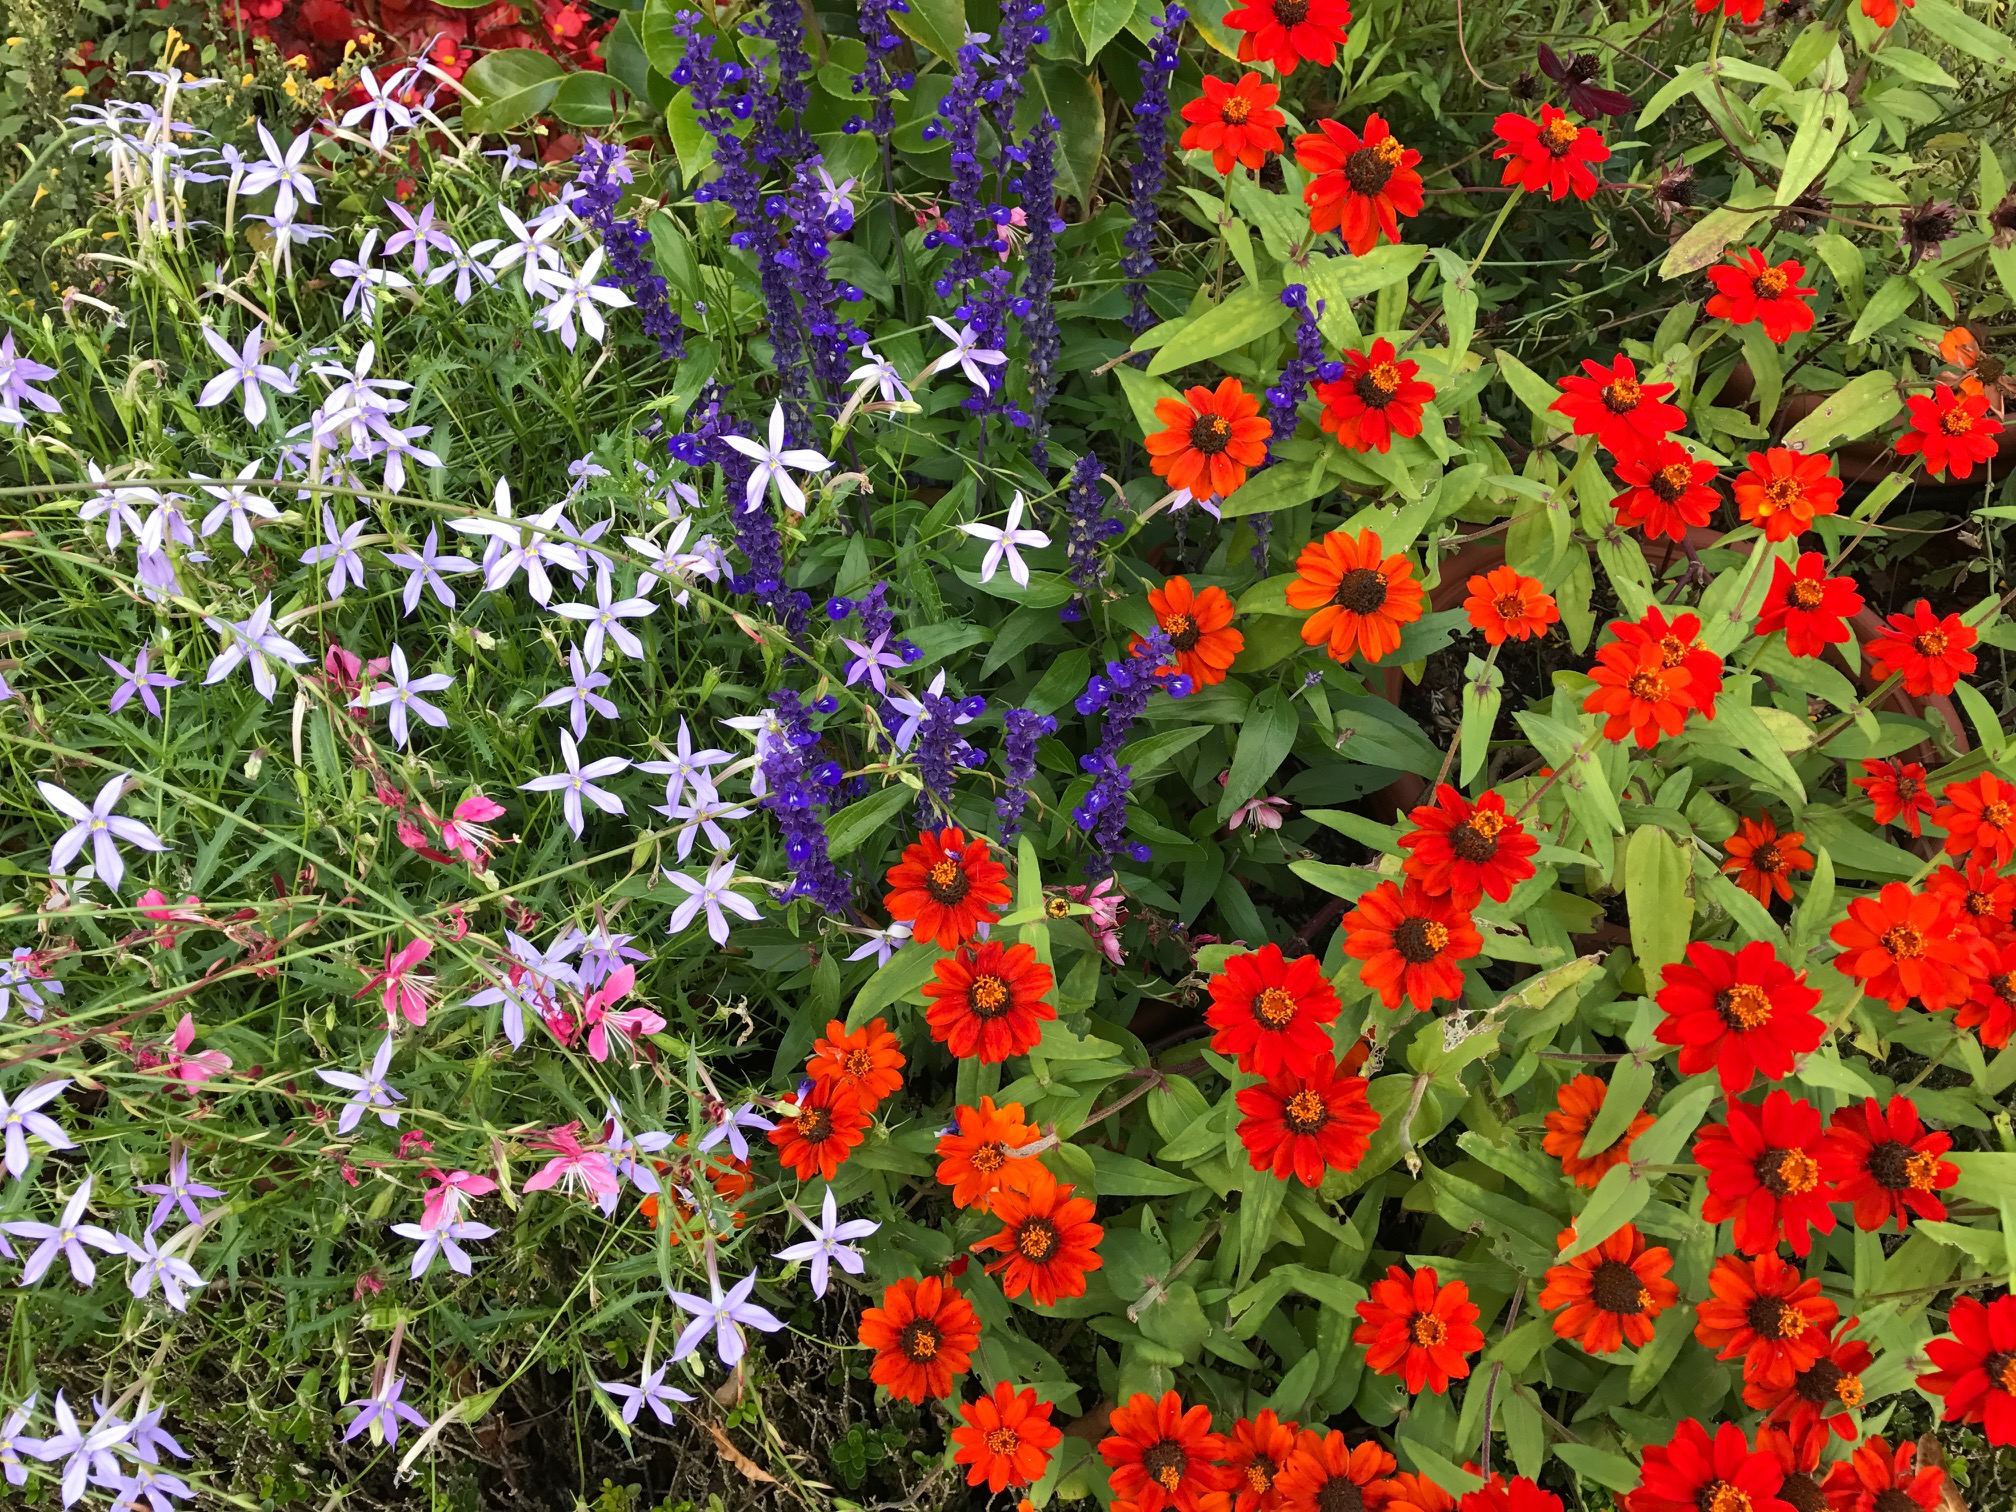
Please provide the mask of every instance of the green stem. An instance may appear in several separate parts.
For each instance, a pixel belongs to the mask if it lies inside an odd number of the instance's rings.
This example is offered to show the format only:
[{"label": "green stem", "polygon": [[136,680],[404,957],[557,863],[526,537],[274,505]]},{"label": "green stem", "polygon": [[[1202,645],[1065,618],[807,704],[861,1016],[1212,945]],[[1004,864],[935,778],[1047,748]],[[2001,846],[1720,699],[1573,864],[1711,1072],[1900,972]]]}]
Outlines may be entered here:
[{"label": "green stem", "polygon": [[1524,189],[1522,185],[1507,197],[1488,230],[1483,243],[1469,264],[1467,273],[1474,274],[1493,244],[1499,232],[1513,209],[1524,197]]}]

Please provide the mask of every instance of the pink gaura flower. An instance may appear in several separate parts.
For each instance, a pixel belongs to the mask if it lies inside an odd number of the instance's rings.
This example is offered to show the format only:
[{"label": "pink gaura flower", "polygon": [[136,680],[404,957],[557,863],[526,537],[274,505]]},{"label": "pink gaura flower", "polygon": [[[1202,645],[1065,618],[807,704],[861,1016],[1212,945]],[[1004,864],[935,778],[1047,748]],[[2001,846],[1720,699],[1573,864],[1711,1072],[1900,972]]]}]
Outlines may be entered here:
[{"label": "pink gaura flower", "polygon": [[474,871],[485,870],[489,856],[498,843],[492,831],[484,827],[507,812],[505,807],[478,791],[463,800],[454,809],[451,819],[440,827],[445,848],[469,863]]},{"label": "pink gaura flower", "polygon": [[454,1221],[459,1217],[464,1203],[468,1200],[495,1192],[498,1184],[494,1179],[476,1173],[429,1168],[424,1174],[432,1183],[423,1200],[422,1227],[432,1229]]},{"label": "pink gaura flower", "polygon": [[183,931],[175,925],[209,926],[212,922],[201,911],[201,900],[194,894],[188,894],[181,905],[175,904],[157,888],[150,888],[138,898],[137,905],[144,916],[163,926],[155,935],[155,942],[160,949],[171,949]]},{"label": "pink gaura flower", "polygon": [[1069,900],[1088,907],[1089,913],[1084,922],[1086,929],[1107,959],[1114,965],[1121,965],[1124,959],[1118,932],[1126,917],[1125,894],[1118,890],[1116,879],[1109,877],[1093,885],[1068,885],[1064,890]]},{"label": "pink gaura flower", "polygon": [[1276,832],[1282,827],[1284,816],[1290,805],[1287,799],[1276,797],[1255,797],[1240,805],[1228,819],[1227,829],[1237,830],[1250,819],[1256,827]]},{"label": "pink gaura flower", "polygon": [[528,1192],[555,1188],[580,1189],[600,1197],[615,1195],[620,1191],[620,1182],[613,1164],[605,1151],[583,1147],[578,1134],[579,1124],[571,1122],[527,1140],[528,1147],[556,1152],[543,1168],[524,1182],[523,1189]]},{"label": "pink gaura flower", "polygon": [[[339,645],[332,642],[323,660],[323,671],[327,680],[337,691],[346,706],[361,695],[370,693],[372,682],[390,668],[390,658],[375,658],[367,662]],[[360,722],[368,722],[371,716],[368,708],[356,707],[349,710],[352,718]]]},{"label": "pink gaura flower", "polygon": [[213,1050],[189,1054],[197,1032],[193,1017],[186,1013],[179,1022],[170,1042],[170,1049],[162,1071],[163,1075],[194,1086],[232,1069],[232,1060],[227,1054]]},{"label": "pink gaura flower", "polygon": [[414,1027],[425,1026],[427,1019],[427,1010],[435,978],[414,969],[431,953],[431,941],[415,938],[395,954],[388,939],[386,944],[384,970],[370,977],[355,997],[362,997],[382,986],[382,1003],[390,1027],[401,1013]]},{"label": "pink gaura flower", "polygon": [[587,1048],[592,1058],[598,1062],[607,1060],[612,1038],[629,1050],[634,1060],[634,1041],[638,1035],[656,1033],[664,1029],[666,1021],[649,1007],[640,1005],[621,1011],[610,1010],[630,992],[635,982],[635,968],[626,962],[586,998],[582,1018],[588,1027]]}]

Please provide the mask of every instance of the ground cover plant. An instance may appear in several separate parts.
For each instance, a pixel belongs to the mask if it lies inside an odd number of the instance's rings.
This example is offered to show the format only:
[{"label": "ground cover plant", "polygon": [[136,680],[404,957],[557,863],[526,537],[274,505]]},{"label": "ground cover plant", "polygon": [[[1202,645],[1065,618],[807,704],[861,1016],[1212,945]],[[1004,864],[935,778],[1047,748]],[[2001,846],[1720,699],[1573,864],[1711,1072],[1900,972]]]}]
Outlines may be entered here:
[{"label": "ground cover plant", "polygon": [[2015,1496],[2016,814],[2004,542],[2016,216],[2006,161],[2016,52],[2004,11],[1946,1],[1590,7],[1073,3],[676,6],[608,11],[264,6],[116,18],[3,192],[9,290],[0,342],[0,1167],[0,1474],[27,1507],[1113,1507],[1122,1512],[1955,1512]]}]

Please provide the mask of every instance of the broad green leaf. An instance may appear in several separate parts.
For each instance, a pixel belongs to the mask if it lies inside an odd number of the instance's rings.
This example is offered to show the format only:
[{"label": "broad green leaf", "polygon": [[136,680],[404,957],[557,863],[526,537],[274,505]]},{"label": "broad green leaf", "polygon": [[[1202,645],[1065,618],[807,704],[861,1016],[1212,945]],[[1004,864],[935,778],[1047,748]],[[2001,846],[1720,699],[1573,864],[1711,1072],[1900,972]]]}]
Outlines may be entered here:
[{"label": "broad green leaf", "polygon": [[1133,781],[1137,788],[1149,778],[1160,772],[1175,755],[1203,738],[1210,730],[1210,726],[1200,723],[1147,736],[1123,747],[1118,757],[1120,763],[1131,767]]},{"label": "broad green leaf", "polygon": [[1016,112],[1017,130],[1026,136],[1045,110],[1059,121],[1055,157],[1059,193],[1083,207],[1088,206],[1104,150],[1106,113],[1098,76],[1075,64],[1040,59],[1026,74],[1026,90]]},{"label": "broad green leaf", "polygon": [[1580,1442],[1560,1442],[1553,1446],[1553,1454],[1577,1472],[1612,1490],[1627,1492],[1637,1487],[1641,1478],[1639,1466],[1630,1458]]},{"label": "broad green leaf", "polygon": [[1991,1272],[2002,1273],[2008,1269],[2009,1255],[2004,1235],[1998,1231],[1968,1227],[1957,1223],[1921,1220],[1914,1225],[1914,1231],[1965,1253],[1978,1264]]},{"label": "broad green leaf", "polygon": [[1287,1194],[1287,1182],[1269,1172],[1261,1172],[1249,1179],[1242,1190],[1240,1206],[1237,1216],[1238,1262],[1235,1286],[1242,1289],[1257,1271],[1258,1264],[1273,1241],[1276,1218],[1280,1213]]},{"label": "broad green leaf", "polygon": [[[1298,463],[1278,462],[1248,476],[1245,484],[1220,501],[1220,519],[1284,510],[1320,497],[1330,489],[1331,483],[1321,478],[1310,465]],[[1295,614],[1307,613],[1296,609]]]},{"label": "broad green leaf", "polygon": [[1803,807],[1807,797],[1804,786],[1772,731],[1752,708],[1730,696],[1733,689],[1727,688],[1718,703],[1715,721],[1690,723],[1687,734],[1692,744],[1713,757],[1719,748],[1746,757],[1760,767],[1780,793],[1796,806]]},{"label": "broad green leaf", "polygon": [[1904,405],[1893,374],[1881,370],[1861,374],[1830,396],[1810,414],[1787,431],[1783,445],[1808,452],[1829,450],[1843,441],[1855,440],[1886,424]]},{"label": "broad green leaf", "polygon": [[1481,770],[1488,756],[1490,739],[1495,729],[1501,706],[1504,677],[1495,666],[1488,666],[1473,654],[1469,659],[1463,684],[1460,741],[1459,783],[1466,788]]},{"label": "broad green leaf", "polygon": [[1096,1174],[1096,1192],[1103,1197],[1125,1196],[1130,1197],[1175,1195],[1195,1189],[1197,1184],[1191,1177],[1161,1169],[1146,1162],[1093,1145],[1087,1149]]},{"label": "broad green leaf", "polygon": [[1575,1239],[1559,1256],[1565,1261],[1589,1251],[1637,1217],[1651,1196],[1651,1182],[1635,1173],[1631,1163],[1627,1162],[1613,1167],[1603,1175],[1586,1206],[1575,1220]]},{"label": "broad green leaf", "polygon": [[1698,1077],[1667,1094],[1657,1120],[1632,1145],[1632,1162],[1641,1167],[1668,1164],[1681,1156],[1704,1115],[1719,1094],[1718,1078],[1711,1074]]},{"label": "broad green leaf", "polygon": [[711,138],[698,119],[697,108],[690,89],[680,88],[666,106],[664,116],[680,167],[681,174],[691,183],[703,179],[711,162]]},{"label": "broad green leaf", "polygon": [[1411,244],[1382,244],[1362,256],[1341,255],[1311,258],[1304,280],[1312,300],[1320,299],[1335,305],[1345,304],[1410,277],[1428,253],[1423,245]]},{"label": "broad green leaf", "polygon": [[830,856],[837,858],[850,854],[878,832],[888,828],[892,820],[913,798],[912,789],[901,783],[892,783],[832,814],[826,822]]},{"label": "broad green leaf", "polygon": [[1741,210],[1719,207],[1705,214],[1673,244],[1659,270],[1663,280],[1689,276],[1718,261],[1729,245],[1743,237],[1757,221],[1770,213],[1766,210]]},{"label": "broad green leaf", "polygon": [[471,130],[482,133],[506,132],[546,110],[559,90],[563,74],[559,64],[545,52],[529,48],[508,48],[485,54],[464,74],[463,85],[475,98],[465,102],[461,119]]},{"label": "broad green leaf", "polygon": [[1627,845],[1625,863],[1625,889],[1632,951],[1650,981],[1668,965],[1683,958],[1690,935],[1695,905],[1688,884],[1692,875],[1689,855],[1666,830],[1648,824],[1633,831]]},{"label": "broad green leaf", "polygon": [[1650,1061],[1633,1057],[1617,1062],[1612,1069],[1603,1101],[1577,1152],[1583,1159],[1592,1158],[1604,1152],[1620,1138],[1643,1107],[1655,1081],[1657,1067]]},{"label": "broad green leaf", "polygon": [[1849,344],[1858,344],[1883,331],[1909,310],[1918,297],[1919,287],[1913,279],[1900,274],[1894,274],[1881,286],[1865,305],[1848,338]]},{"label": "broad green leaf", "polygon": [[1354,901],[1377,885],[1381,879],[1378,873],[1367,868],[1346,866],[1307,859],[1298,859],[1290,863],[1290,870],[1304,880],[1334,896]]},{"label": "broad green leaf", "polygon": [[685,46],[674,30],[679,15],[690,7],[681,0],[645,0],[642,11],[633,17],[641,43],[652,68],[669,77],[683,60]]},{"label": "broad green leaf", "polygon": [[584,71],[569,74],[563,79],[550,107],[553,115],[567,124],[590,129],[606,128],[614,123],[628,108],[627,91],[620,81],[605,72]]},{"label": "broad green leaf", "polygon": [[1132,411],[1136,427],[1141,435],[1153,434],[1163,428],[1162,422],[1155,416],[1155,405],[1163,399],[1181,400],[1178,391],[1168,383],[1124,362],[1112,370]]},{"label": "broad green leaf", "polygon": [[1591,748],[1572,729],[1542,715],[1523,710],[1515,716],[1535,747],[1557,772],[1556,786],[1562,789],[1570,806],[1593,838],[1622,833],[1625,829],[1616,795],[1603,768]]},{"label": "broad green leaf", "polygon": [[1562,430],[1570,429],[1565,419],[1550,408],[1561,396],[1559,390],[1509,352],[1501,349],[1493,353],[1493,359],[1515,395],[1536,417]]},{"label": "broad green leaf", "polygon": [[1245,289],[1193,318],[1162,345],[1145,371],[1153,378],[1227,353],[1279,328],[1293,313],[1280,300],[1279,291],[1264,287]]},{"label": "broad green leaf", "polygon": [[862,988],[849,1009],[846,1023],[851,1031],[896,1002],[913,997],[921,999],[922,987],[934,978],[935,963],[943,954],[934,947],[912,943],[899,950],[887,965],[879,968]]},{"label": "broad green leaf", "polygon": [[968,28],[964,0],[909,0],[909,4],[892,17],[897,27],[914,42],[927,49],[948,63],[955,63],[958,50],[963,44]]},{"label": "broad green leaf", "polygon": [[1299,705],[1277,688],[1267,688],[1256,697],[1238,735],[1235,750],[1218,809],[1218,818],[1222,823],[1245,801],[1261,793],[1290,752],[1300,725]]},{"label": "broad green leaf", "polygon": [[1919,0],[1912,13],[1916,23],[1929,36],[1938,38],[1964,52],[2005,72],[2016,72],[2016,44],[2003,32],[1992,28],[1944,0]]},{"label": "broad green leaf", "polygon": [[1085,48],[1084,57],[1088,64],[1094,61],[1105,46],[1132,18],[1136,9],[1136,0],[1069,0],[1069,8],[1072,19]]},{"label": "broad green leaf", "polygon": [[1808,106],[1789,148],[1773,201],[1778,206],[1791,205],[1821,176],[1834,159],[1853,115],[1852,106],[1845,93],[1807,91]]}]

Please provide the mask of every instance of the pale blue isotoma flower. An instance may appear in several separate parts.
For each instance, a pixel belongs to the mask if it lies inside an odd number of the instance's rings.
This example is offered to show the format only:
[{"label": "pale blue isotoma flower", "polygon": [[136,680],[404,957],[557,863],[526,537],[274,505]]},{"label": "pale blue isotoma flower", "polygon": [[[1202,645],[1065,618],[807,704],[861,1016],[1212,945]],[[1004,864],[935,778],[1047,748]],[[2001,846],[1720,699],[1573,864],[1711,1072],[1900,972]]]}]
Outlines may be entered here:
[{"label": "pale blue isotoma flower", "polygon": [[17,1219],[0,1226],[15,1237],[39,1241],[25,1264],[19,1285],[31,1286],[39,1282],[60,1254],[67,1261],[74,1280],[87,1287],[95,1281],[96,1267],[86,1247],[109,1253],[121,1253],[121,1239],[103,1228],[83,1222],[93,1186],[93,1178],[87,1177],[68,1199],[56,1224]]},{"label": "pale blue isotoma flower", "polygon": [[578,840],[584,829],[583,799],[609,814],[620,816],[625,812],[623,802],[616,794],[596,785],[598,779],[609,777],[628,768],[630,764],[626,758],[614,756],[603,757],[582,765],[573,735],[563,731],[560,736],[564,763],[564,770],[519,784],[521,790],[541,792],[558,791],[562,793],[563,811],[567,825]]},{"label": "pale blue isotoma flower", "polygon": [[49,805],[74,823],[53,845],[49,863],[51,874],[62,875],[88,843],[92,846],[94,875],[116,893],[124,876],[125,864],[116,847],[119,841],[152,852],[165,852],[167,847],[151,828],[139,821],[113,812],[123,795],[131,773],[117,773],[103,785],[89,806],[48,781],[37,781],[37,788]]},{"label": "pale blue isotoma flower", "polygon": [[458,555],[440,555],[438,551],[438,529],[430,524],[423,548],[418,553],[380,552],[388,563],[410,573],[403,589],[403,615],[410,616],[418,605],[423,589],[430,589],[441,606],[452,609],[457,606],[457,596],[445,580],[445,575],[477,571],[476,564]]},{"label": "pale blue isotoma flower", "polygon": [[621,1415],[625,1425],[634,1423],[641,1409],[647,1405],[661,1423],[669,1425],[674,1421],[673,1404],[694,1401],[693,1395],[664,1383],[668,1365],[661,1363],[656,1369],[643,1376],[639,1385],[634,1387],[624,1383],[601,1381],[595,1383],[606,1392],[623,1403]]},{"label": "pale blue isotoma flower", "polygon": [[129,667],[101,654],[101,660],[122,679],[108,702],[108,713],[116,713],[136,695],[151,715],[158,720],[164,716],[156,691],[181,686],[181,680],[149,669],[151,647],[143,642],[137,653],[133,666]]},{"label": "pale blue isotoma flower", "polygon": [[847,1274],[858,1276],[865,1273],[865,1259],[860,1250],[846,1241],[867,1237],[880,1229],[880,1222],[864,1219],[839,1221],[835,1194],[829,1185],[824,1195],[820,1220],[816,1223],[793,1206],[792,1213],[810,1232],[813,1237],[776,1252],[775,1259],[808,1263],[814,1296],[823,1298],[829,1286],[831,1264],[837,1263]]},{"label": "pale blue isotoma flower", "polygon": [[30,1136],[39,1137],[50,1150],[75,1149],[76,1145],[50,1116],[39,1110],[58,1097],[72,1084],[65,1078],[46,1081],[30,1087],[11,1102],[4,1093],[0,1093],[0,1130],[4,1130],[4,1167],[13,1178],[20,1179],[25,1175],[31,1157],[26,1139]]},{"label": "pale blue isotoma flower", "polygon": [[205,687],[222,681],[242,662],[248,663],[255,690],[270,704],[277,690],[276,661],[297,665],[309,663],[311,657],[272,628],[272,597],[267,595],[247,620],[236,623],[206,616],[204,625],[225,639],[225,645],[206,672]]},{"label": "pale blue isotoma flower", "polygon": [[315,1075],[328,1084],[353,1093],[339,1116],[338,1133],[347,1135],[357,1126],[366,1111],[375,1111],[381,1123],[388,1127],[397,1127],[401,1117],[394,1104],[405,1100],[403,1095],[389,1085],[386,1079],[395,1044],[389,1035],[383,1039],[372,1060],[362,1074],[316,1069]]},{"label": "pale blue isotoma flower", "polygon": [[390,679],[351,700],[349,706],[356,708],[389,707],[388,722],[397,748],[405,748],[409,739],[408,719],[411,714],[434,728],[445,728],[449,723],[448,715],[420,695],[444,690],[454,684],[454,676],[442,673],[431,673],[416,677],[411,676],[406,655],[396,642],[390,652]]},{"label": "pale blue isotoma flower", "polygon": [[265,335],[262,322],[248,334],[241,349],[234,349],[212,326],[201,326],[201,335],[216,356],[226,364],[225,370],[209,380],[197,398],[197,407],[212,407],[223,403],[234,391],[240,393],[244,418],[254,429],[262,425],[269,410],[264,388],[291,395],[297,392],[296,380],[287,369],[261,361]]}]

